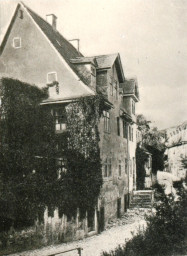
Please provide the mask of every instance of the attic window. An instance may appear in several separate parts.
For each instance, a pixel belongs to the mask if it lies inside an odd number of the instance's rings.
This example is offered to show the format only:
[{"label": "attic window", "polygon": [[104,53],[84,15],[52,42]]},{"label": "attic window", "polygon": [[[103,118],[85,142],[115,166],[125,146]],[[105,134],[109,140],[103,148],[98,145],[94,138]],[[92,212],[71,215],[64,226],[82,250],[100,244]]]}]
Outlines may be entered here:
[{"label": "attic window", "polygon": [[47,74],[47,83],[50,84],[56,81],[57,81],[57,73],[55,72],[51,72]]},{"label": "attic window", "polygon": [[19,13],[19,18],[22,19],[23,19],[23,10],[20,10]]},{"label": "attic window", "polygon": [[13,40],[13,47],[16,48],[21,48],[21,38],[19,37],[14,37]]}]

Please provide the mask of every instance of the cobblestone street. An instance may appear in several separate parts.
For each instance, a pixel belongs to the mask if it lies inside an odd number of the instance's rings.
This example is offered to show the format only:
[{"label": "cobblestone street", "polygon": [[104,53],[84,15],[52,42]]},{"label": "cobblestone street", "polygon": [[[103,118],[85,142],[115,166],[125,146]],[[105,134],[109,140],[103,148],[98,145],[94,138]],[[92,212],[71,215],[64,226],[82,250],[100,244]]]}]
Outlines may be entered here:
[{"label": "cobblestone street", "polygon": [[[122,219],[117,219],[110,222],[105,231],[98,235],[86,238],[82,240],[72,242],[64,244],[54,245],[46,247],[36,250],[13,254],[10,256],[46,256],[52,254],[57,253],[68,250],[74,248],[79,247],[83,248],[81,256],[98,256],[104,251],[109,251],[115,249],[118,245],[122,245],[135,234],[140,227],[145,229],[146,223],[144,217],[144,213],[150,213],[151,210],[147,209],[134,209],[129,211],[120,218]],[[62,255],[70,256],[77,255],[76,251],[68,253]]]}]

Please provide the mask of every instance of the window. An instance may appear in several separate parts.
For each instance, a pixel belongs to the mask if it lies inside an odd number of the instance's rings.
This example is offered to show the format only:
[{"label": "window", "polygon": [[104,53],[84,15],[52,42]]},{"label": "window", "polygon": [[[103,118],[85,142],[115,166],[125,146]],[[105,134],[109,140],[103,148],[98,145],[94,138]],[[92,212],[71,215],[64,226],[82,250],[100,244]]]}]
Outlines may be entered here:
[{"label": "window", "polygon": [[21,38],[20,37],[16,37],[14,38],[13,39],[13,47],[16,48],[21,48]]},{"label": "window", "polygon": [[110,95],[113,96],[113,85],[114,84],[110,83]]},{"label": "window", "polygon": [[108,160],[108,176],[110,177],[112,174],[112,163],[110,162],[112,162],[110,157]]},{"label": "window", "polygon": [[104,131],[109,133],[110,131],[110,116],[108,111],[103,111],[104,123]]},{"label": "window", "polygon": [[126,157],[125,160],[125,173],[128,174],[128,161]]},{"label": "window", "polygon": [[96,76],[96,70],[92,65],[91,67],[91,74],[95,76]]},{"label": "window", "polygon": [[117,100],[118,98],[118,92],[117,81],[114,82],[115,96]]},{"label": "window", "polygon": [[152,164],[152,160],[151,156],[149,156],[148,161],[148,168],[151,168]]},{"label": "window", "polygon": [[121,118],[117,117],[117,135],[120,136],[120,119]]},{"label": "window", "polygon": [[108,164],[107,166],[108,162],[107,164],[107,158],[104,163],[104,177],[107,177],[108,175]]},{"label": "window", "polygon": [[121,160],[119,160],[119,176],[121,176]]},{"label": "window", "polygon": [[132,160],[129,160],[129,166],[130,174],[132,177],[133,169],[132,171],[133,165],[132,167],[133,163],[132,165]]},{"label": "window", "polygon": [[129,124],[129,141],[132,141],[132,143],[134,138],[133,137],[133,129]]},{"label": "window", "polygon": [[129,124],[129,141],[131,141],[131,126]]},{"label": "window", "polygon": [[133,128],[131,128],[131,140],[133,143]]},{"label": "window", "polygon": [[112,163],[111,158],[106,158],[105,162],[104,163],[104,177],[108,177],[112,176]]},{"label": "window", "polygon": [[135,172],[135,157],[133,157],[132,162],[133,167],[132,165],[133,173]]},{"label": "window", "polygon": [[50,84],[56,81],[57,81],[57,73],[55,72],[51,72],[47,74],[47,83]]},{"label": "window", "polygon": [[128,136],[128,126],[127,122],[123,120],[123,138],[126,138],[127,140]]},{"label": "window", "polygon": [[59,158],[58,160],[57,158],[57,164],[56,162],[57,166],[57,176],[59,180],[62,176],[62,174],[67,172],[66,166],[66,162],[63,158]]},{"label": "window", "polygon": [[22,19],[23,19],[23,10],[20,10],[19,13],[19,18]]},{"label": "window", "polygon": [[133,99],[132,100],[132,113],[135,114],[135,103]]},{"label": "window", "polygon": [[55,124],[55,130],[58,131],[62,131],[66,130],[66,121],[65,114],[62,109],[56,109],[55,111],[54,109]]}]

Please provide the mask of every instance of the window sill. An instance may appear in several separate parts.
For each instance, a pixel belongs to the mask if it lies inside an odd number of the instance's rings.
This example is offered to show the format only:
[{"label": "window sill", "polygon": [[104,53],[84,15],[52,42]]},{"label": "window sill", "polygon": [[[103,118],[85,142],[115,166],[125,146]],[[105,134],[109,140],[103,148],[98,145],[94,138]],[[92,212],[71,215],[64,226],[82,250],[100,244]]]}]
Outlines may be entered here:
[{"label": "window sill", "polygon": [[55,133],[58,134],[64,133],[68,130],[55,130]]},{"label": "window sill", "polygon": [[111,177],[103,177],[103,181],[105,182],[112,181],[114,179]]},{"label": "window sill", "polygon": [[111,134],[111,132],[105,131],[103,132],[106,134]]}]

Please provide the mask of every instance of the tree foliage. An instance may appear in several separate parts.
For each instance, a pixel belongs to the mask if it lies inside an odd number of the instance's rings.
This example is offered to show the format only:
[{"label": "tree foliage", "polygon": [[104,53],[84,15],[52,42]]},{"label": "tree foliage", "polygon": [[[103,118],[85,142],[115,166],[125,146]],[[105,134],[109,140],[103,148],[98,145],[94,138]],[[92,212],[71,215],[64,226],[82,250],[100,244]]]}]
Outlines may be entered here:
[{"label": "tree foliage", "polygon": [[136,150],[136,158],[137,172],[138,170],[137,177],[137,184],[139,188],[139,189],[143,189],[142,185],[143,187],[146,172],[145,171],[145,164],[148,159],[148,154],[147,156],[146,151],[150,153],[152,158],[152,172],[155,173],[159,170],[163,170],[164,168],[164,162],[165,140],[165,132],[163,131],[159,131],[157,127],[152,127],[151,122],[146,119],[143,115],[138,115],[137,118],[137,124],[142,136],[142,140],[140,141]]},{"label": "tree foliage", "polygon": [[155,206],[156,213],[154,215],[147,217],[147,227],[145,231],[141,231],[124,245],[117,248],[113,251],[108,253],[104,252],[102,256],[160,256],[181,255],[186,255],[187,247],[185,239],[186,238],[187,220],[186,214],[187,202],[187,193],[181,184],[178,188],[178,193],[179,197],[177,202],[170,196],[165,195],[162,189],[160,188],[161,194],[157,196],[158,200]]},{"label": "tree foliage", "polygon": [[142,142],[144,145],[148,145],[153,147],[161,151],[163,151],[165,148],[165,140],[166,136],[165,135],[165,131],[159,131],[157,127],[151,127],[151,121],[149,121],[141,114],[137,116],[137,124],[140,130],[141,130],[142,136]]}]

